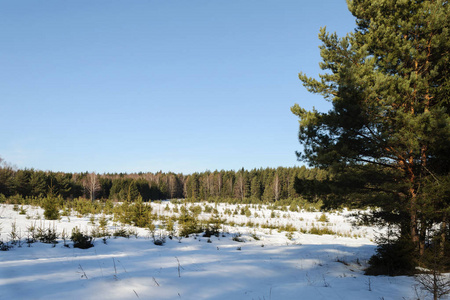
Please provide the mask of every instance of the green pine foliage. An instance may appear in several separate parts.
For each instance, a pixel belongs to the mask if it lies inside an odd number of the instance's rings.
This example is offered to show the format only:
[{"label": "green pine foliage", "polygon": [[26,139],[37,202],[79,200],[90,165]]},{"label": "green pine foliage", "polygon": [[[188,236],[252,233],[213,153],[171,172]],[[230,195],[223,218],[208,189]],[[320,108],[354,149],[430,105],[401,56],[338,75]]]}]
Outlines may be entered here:
[{"label": "green pine foliage", "polygon": [[128,201],[124,201],[123,203],[115,206],[113,210],[114,214],[114,219],[119,222],[123,224],[127,224],[131,225],[132,224],[133,214],[133,209],[132,204]]},{"label": "green pine foliage", "polygon": [[58,220],[60,217],[59,209],[60,203],[62,199],[59,197],[55,197],[50,193],[47,197],[43,199],[44,217],[48,220]]},{"label": "green pine foliage", "polygon": [[131,221],[135,226],[145,228],[151,227],[153,225],[153,221],[154,217],[152,213],[152,207],[143,202],[142,197],[139,195],[137,199],[134,203],[132,207],[132,212]]},{"label": "green pine foliage", "polygon": [[207,237],[209,237],[213,235],[215,236],[219,236],[220,231],[222,224],[226,221],[222,219],[221,220],[219,212],[216,209],[213,214],[211,216],[207,221],[207,228],[206,228],[204,236]]},{"label": "green pine foliage", "polygon": [[[308,91],[321,95],[333,104],[333,109],[325,113],[316,110],[308,111],[295,104],[290,110],[300,118],[299,139],[305,150],[297,155],[312,166],[326,169],[331,172],[330,178],[319,182],[302,181],[296,184],[300,189],[312,184],[313,196],[322,191],[325,204],[329,206],[337,206],[341,203],[376,206],[381,208],[376,217],[397,227],[399,234],[399,244],[381,245],[372,263],[379,265],[383,260],[391,268],[401,268],[390,263],[391,254],[407,250],[404,262],[424,255],[427,233],[437,227],[442,229],[434,234],[444,241],[449,237],[449,202],[447,184],[450,171],[450,51],[450,8],[447,0],[425,1],[348,0],[349,9],[356,19],[356,30],[341,38],[322,27],[320,33],[322,61],[319,66],[325,71],[317,80],[300,73],[299,77]],[[441,253],[445,252],[445,243],[441,243]],[[406,263],[404,269],[412,269]]]},{"label": "green pine foliage", "polygon": [[77,227],[76,227],[72,230],[71,239],[73,242],[73,247],[75,248],[86,249],[90,248],[94,246],[93,241],[93,237],[80,231],[81,230]]},{"label": "green pine foliage", "polygon": [[184,205],[182,205],[180,210],[180,214],[178,218],[178,236],[183,237],[188,236],[191,234],[199,233],[203,231],[202,227],[201,226],[197,215],[192,212]]},{"label": "green pine foliage", "polygon": [[56,244],[58,236],[56,228],[49,225],[46,229],[42,225],[38,227],[37,227],[33,225],[29,228],[31,232],[32,230],[33,232],[32,237],[33,241],[38,240],[43,243],[54,244]]},{"label": "green pine foliage", "polygon": [[395,276],[413,274],[415,271],[416,263],[416,259],[413,254],[414,252],[414,246],[410,240],[404,239],[400,239],[393,242],[380,244],[376,251],[376,253],[369,261],[369,267],[366,271],[366,275],[384,275]]}]

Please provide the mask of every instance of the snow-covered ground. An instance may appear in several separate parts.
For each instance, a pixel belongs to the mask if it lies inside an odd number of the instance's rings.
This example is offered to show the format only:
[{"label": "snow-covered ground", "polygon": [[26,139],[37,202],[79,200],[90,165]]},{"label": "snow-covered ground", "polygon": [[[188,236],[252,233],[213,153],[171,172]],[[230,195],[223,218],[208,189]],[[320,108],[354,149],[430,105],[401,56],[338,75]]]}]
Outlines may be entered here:
[{"label": "snow-covered ground", "polygon": [[[318,222],[321,212],[287,212],[277,211],[272,219],[270,209],[252,206],[252,216],[230,215],[227,219],[241,225],[223,227],[227,233],[209,239],[202,236],[178,239],[167,239],[163,246],[156,246],[145,229],[137,229],[138,237],[108,239],[105,245],[102,239],[96,239],[92,248],[84,249],[73,248],[69,240],[66,248],[60,237],[56,245],[39,243],[16,245],[8,251],[0,251],[0,299],[234,299],[265,299],[359,299],[425,299],[426,295],[418,286],[414,278],[408,277],[365,276],[363,271],[375,249],[373,228],[367,227],[352,227],[350,213],[345,211],[326,214],[329,222]],[[0,240],[9,241],[12,227],[16,226],[16,231],[24,241],[27,236],[27,227],[33,224],[46,228],[54,228],[60,233],[64,230],[69,233],[76,226],[85,231],[93,227],[88,217],[79,218],[75,216],[63,217],[57,221],[42,221],[43,209],[26,206],[26,215],[21,215],[10,205],[0,205]],[[297,228],[326,227],[339,234],[335,235],[316,235],[296,233],[290,236],[275,229],[256,227],[251,228],[239,226],[250,221],[260,224],[282,225],[291,224]],[[162,203],[153,203],[154,211],[163,214],[169,214],[174,204]],[[226,209],[235,210],[236,206],[221,204],[217,209],[223,213]],[[241,234],[242,242],[233,241],[237,233]],[[110,220],[109,229],[113,232],[115,226]],[[170,210],[164,209],[168,204]]]}]

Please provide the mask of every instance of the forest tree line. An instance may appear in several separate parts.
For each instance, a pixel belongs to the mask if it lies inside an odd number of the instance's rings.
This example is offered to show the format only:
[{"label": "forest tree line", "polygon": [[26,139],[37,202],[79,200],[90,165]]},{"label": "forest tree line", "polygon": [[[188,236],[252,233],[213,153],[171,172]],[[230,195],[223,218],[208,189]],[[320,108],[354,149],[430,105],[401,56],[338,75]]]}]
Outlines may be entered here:
[{"label": "forest tree line", "polygon": [[134,173],[130,174],[118,173],[97,174],[88,172],[80,173],[71,173],[44,171],[31,169],[16,169],[3,162],[0,166],[0,193],[7,197],[18,195],[24,197],[46,197],[50,192],[65,199],[72,199],[82,197],[89,199],[109,199],[115,201],[135,201],[140,195],[144,201],[185,198],[195,200],[216,200],[220,201],[225,199],[243,203],[258,202],[272,202],[287,199],[293,199],[311,194],[311,189],[299,191],[300,182],[322,182],[328,179],[328,174],[325,170],[305,168],[306,166],[286,168],[286,167],[231,171],[208,171],[186,175],[171,173]]}]

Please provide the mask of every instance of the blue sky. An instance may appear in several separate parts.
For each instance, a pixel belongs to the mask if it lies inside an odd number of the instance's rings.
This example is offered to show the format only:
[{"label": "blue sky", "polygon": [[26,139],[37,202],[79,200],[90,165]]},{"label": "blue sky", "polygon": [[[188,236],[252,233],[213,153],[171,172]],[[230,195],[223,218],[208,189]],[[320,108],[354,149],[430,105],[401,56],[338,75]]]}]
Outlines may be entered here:
[{"label": "blue sky", "polygon": [[19,168],[72,172],[94,171],[99,172],[181,172],[186,174],[208,170],[229,170],[301,165],[296,159],[295,151],[301,149],[297,139],[298,121],[289,109],[295,102],[306,108],[329,109],[329,104],[317,96],[309,94],[298,79],[299,71],[315,77],[319,72],[319,28],[323,26],[341,36],[355,28],[354,17],[348,12],[345,0],[289,1],[245,0],[109,1],[36,1],[0,1],[0,147],[0,157]]}]

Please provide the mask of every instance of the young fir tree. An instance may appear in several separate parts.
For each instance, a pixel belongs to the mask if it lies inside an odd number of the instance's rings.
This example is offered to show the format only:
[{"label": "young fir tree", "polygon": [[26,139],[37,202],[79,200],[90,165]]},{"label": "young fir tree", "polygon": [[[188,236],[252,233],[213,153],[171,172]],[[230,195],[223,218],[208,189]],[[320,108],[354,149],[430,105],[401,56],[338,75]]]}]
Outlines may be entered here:
[{"label": "young fir tree", "polygon": [[151,205],[146,205],[148,204],[144,203],[142,197],[139,195],[134,203],[132,207],[132,222],[135,226],[144,228],[145,227],[149,227],[153,222],[152,208]]},{"label": "young fir tree", "polygon": [[43,202],[44,213],[44,218],[48,220],[57,220],[60,218],[59,207],[58,202],[60,202],[60,199],[53,195],[53,186],[50,186],[47,195],[47,197],[42,200]]},{"label": "young fir tree", "polygon": [[[426,233],[433,225],[446,224],[443,234],[448,236],[448,212],[449,202],[437,194],[421,197],[425,181],[438,185],[442,179],[448,177],[450,166],[450,62],[450,10],[448,1],[376,0],[348,0],[348,8],[356,18],[357,29],[342,38],[321,29],[319,37],[323,44],[320,48],[322,59],[320,66],[326,72],[317,80],[300,73],[299,78],[310,92],[321,94],[334,105],[330,112],[307,111],[296,104],[290,110],[300,118],[299,140],[304,146],[304,153],[298,157],[315,166],[331,168],[336,174],[335,180],[340,182],[339,188],[334,189],[335,193],[354,191],[348,198],[381,207],[383,211],[378,215],[382,220],[398,224],[401,238],[409,241],[418,257],[424,254]],[[438,203],[441,209],[432,209]]]},{"label": "young fir tree", "polygon": [[186,206],[181,206],[181,210],[180,214],[178,218],[178,228],[179,232],[178,233],[180,237],[184,237],[189,235],[190,234],[194,233],[198,233],[202,231],[202,229],[199,225],[198,215],[197,215],[189,210]]}]

